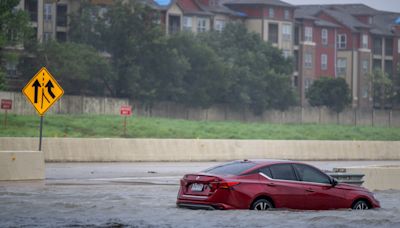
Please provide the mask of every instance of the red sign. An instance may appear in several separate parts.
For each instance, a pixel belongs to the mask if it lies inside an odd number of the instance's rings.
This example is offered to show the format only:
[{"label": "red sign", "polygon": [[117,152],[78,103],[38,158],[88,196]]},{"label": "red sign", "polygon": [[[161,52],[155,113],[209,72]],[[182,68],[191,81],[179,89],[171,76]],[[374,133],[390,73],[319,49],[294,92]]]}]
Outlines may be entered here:
[{"label": "red sign", "polygon": [[12,100],[10,99],[2,99],[1,102],[1,109],[10,110],[12,109]]},{"label": "red sign", "polygon": [[132,108],[133,107],[129,106],[125,105],[127,106],[121,106],[120,111],[120,115],[123,116],[130,116],[132,113]]}]

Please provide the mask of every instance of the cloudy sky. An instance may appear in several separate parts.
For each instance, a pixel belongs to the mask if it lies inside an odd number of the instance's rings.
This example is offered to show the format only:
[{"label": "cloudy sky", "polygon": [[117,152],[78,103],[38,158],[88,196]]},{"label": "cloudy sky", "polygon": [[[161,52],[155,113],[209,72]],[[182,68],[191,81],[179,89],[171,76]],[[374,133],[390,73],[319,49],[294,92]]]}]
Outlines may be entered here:
[{"label": "cloudy sky", "polygon": [[362,3],[367,5],[373,8],[380,10],[396,12],[400,12],[400,0],[282,0],[289,3],[297,5],[304,4],[337,4],[356,3]]}]

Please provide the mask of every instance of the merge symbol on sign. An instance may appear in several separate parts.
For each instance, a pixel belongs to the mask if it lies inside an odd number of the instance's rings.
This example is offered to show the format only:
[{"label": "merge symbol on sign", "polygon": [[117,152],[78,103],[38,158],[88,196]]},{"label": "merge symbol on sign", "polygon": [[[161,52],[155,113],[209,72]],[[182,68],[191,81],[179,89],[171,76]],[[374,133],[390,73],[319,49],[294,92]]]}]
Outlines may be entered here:
[{"label": "merge symbol on sign", "polygon": [[63,95],[64,91],[47,69],[44,66],[30,81],[24,88],[23,91],[24,94],[32,104],[40,115],[43,115],[59,98]]}]

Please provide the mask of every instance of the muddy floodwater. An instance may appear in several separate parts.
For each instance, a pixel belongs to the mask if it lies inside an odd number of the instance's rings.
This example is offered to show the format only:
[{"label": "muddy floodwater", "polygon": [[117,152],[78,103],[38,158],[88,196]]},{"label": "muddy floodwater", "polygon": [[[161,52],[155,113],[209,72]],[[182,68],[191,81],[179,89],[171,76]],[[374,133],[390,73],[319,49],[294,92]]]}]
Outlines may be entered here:
[{"label": "muddy floodwater", "polygon": [[178,209],[175,205],[178,188],[178,180],[182,173],[207,167],[210,163],[202,164],[176,164],[162,165],[146,164],[139,167],[132,164],[56,164],[46,164],[46,181],[0,182],[0,227],[400,227],[400,191],[395,190],[379,191],[374,192],[382,207],[381,209],[365,211],[338,210],[328,211],[297,211],[281,210],[264,212],[244,210],[220,211],[213,211]]}]

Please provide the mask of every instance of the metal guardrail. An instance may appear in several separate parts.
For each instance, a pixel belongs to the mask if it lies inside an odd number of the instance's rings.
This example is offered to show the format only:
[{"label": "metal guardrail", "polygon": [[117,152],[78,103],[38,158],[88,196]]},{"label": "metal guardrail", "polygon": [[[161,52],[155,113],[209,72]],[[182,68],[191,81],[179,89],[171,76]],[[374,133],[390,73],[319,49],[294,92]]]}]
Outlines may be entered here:
[{"label": "metal guardrail", "polygon": [[346,169],[342,168],[334,168],[333,171],[330,171],[326,172],[327,174],[336,179],[340,183],[344,183],[356,185],[360,186],[365,182],[362,180],[365,175],[364,174],[360,174],[346,173]]}]

